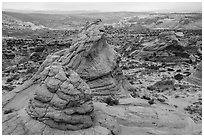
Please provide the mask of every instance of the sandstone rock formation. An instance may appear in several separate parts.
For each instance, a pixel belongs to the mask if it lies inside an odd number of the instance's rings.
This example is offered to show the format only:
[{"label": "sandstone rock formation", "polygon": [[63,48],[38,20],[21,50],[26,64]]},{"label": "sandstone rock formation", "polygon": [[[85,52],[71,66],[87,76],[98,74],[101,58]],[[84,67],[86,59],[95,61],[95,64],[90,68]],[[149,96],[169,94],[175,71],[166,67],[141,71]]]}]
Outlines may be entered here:
[{"label": "sandstone rock formation", "polygon": [[[180,134],[202,134],[202,123],[196,124],[182,108],[189,104],[171,96],[167,98],[161,94],[147,98],[145,94],[140,94],[141,90],[144,93],[151,91],[145,88],[162,76],[145,74],[138,78],[137,75],[131,75],[140,80],[137,88],[132,91],[144,98],[120,98],[131,86],[124,78],[118,64],[119,58],[111,45],[106,44],[106,35],[102,23],[98,20],[82,29],[74,43],[69,49],[65,49],[48,56],[32,79],[27,81],[21,86],[8,93],[3,96],[2,134],[24,134],[61,135],[71,135],[75,134],[80,135],[94,135],[98,134],[102,135],[117,134]],[[109,96],[119,97],[118,105],[111,106],[98,100],[93,99],[94,97]],[[175,83],[170,82],[170,87],[168,81],[154,83],[152,94],[157,89],[171,89]],[[141,70],[137,64],[131,67]],[[154,98],[153,104],[146,100]],[[155,66],[147,66],[153,68]],[[167,90],[168,92],[174,90]],[[189,99],[194,100],[194,98]]]},{"label": "sandstone rock formation", "polygon": [[46,59],[42,64],[37,72],[32,78],[31,84],[26,85],[25,88],[30,86],[37,81],[41,77],[41,73],[45,68],[49,66],[53,63],[56,62],[63,67],[71,69],[75,71],[89,86],[92,92],[95,96],[100,95],[100,96],[115,95],[120,95],[125,92],[121,86],[128,88],[132,86],[122,77],[122,72],[118,66],[119,57],[111,45],[107,44],[105,35],[105,29],[100,19],[94,22],[84,27],[78,35],[74,43],[70,48],[62,50],[53,54],[54,55],[49,55]]},{"label": "sandstone rock formation", "polygon": [[[75,44],[68,49],[59,52],[47,58],[43,65],[42,66],[37,73],[38,75],[45,66],[47,66],[54,61],[54,60],[58,62],[63,66],[65,66],[74,70],[79,74],[81,78],[85,80],[90,87],[90,90],[91,88],[93,94],[98,94],[103,95],[119,93],[118,92],[119,89],[116,82],[112,75],[116,67],[116,61],[117,57],[116,53],[112,47],[106,43],[105,36],[105,29],[102,24],[100,20],[98,20],[98,21],[92,24],[87,25],[81,32],[76,40]],[[36,76],[33,78],[37,78],[37,75]]]},{"label": "sandstone rock formation", "polygon": [[[71,134],[73,133],[63,133],[67,131],[81,131],[73,134],[118,134],[120,130],[116,120],[99,110],[94,112],[94,107],[92,101],[92,95],[113,95],[119,93],[119,88],[115,70],[117,70],[116,57],[116,53],[112,47],[107,44],[105,39],[104,28],[100,20],[98,20],[82,29],[81,33],[78,36],[74,45],[68,49],[63,50],[48,56],[32,79],[21,86],[20,90],[16,89],[3,102],[4,111],[5,115],[3,125],[4,127],[3,134],[51,134],[49,133],[57,134]],[[16,121],[12,122],[10,119],[10,113]],[[57,130],[55,133],[52,132],[52,129]],[[38,125],[37,128],[33,125]],[[15,127],[21,127],[19,129]],[[34,126],[33,129],[30,128]]]}]

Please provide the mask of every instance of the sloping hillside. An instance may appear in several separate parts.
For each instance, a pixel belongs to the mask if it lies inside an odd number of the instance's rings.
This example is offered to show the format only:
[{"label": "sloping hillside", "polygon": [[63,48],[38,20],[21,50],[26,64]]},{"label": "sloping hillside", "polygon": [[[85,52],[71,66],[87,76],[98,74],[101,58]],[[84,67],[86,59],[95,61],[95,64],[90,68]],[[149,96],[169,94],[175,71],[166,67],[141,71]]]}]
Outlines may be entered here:
[{"label": "sloping hillside", "polygon": [[116,12],[118,13],[113,12],[105,13],[106,12],[100,13],[102,12],[93,13],[75,14],[49,14],[31,13],[27,14],[23,13],[5,12],[3,12],[3,16],[6,16],[13,17],[24,22],[30,22],[36,25],[42,25],[48,28],[56,29],[60,29],[78,27],[85,24],[83,23],[87,21],[92,21],[99,18],[103,20],[105,24],[106,23],[112,23],[119,22],[123,17],[136,15],[138,13],[130,12]]},{"label": "sloping hillside", "polygon": [[44,31],[44,29],[49,30],[47,31],[54,30],[58,30],[62,31],[69,30],[78,30],[84,25],[88,22],[92,22],[94,20],[98,19],[102,19],[105,25],[110,25],[117,28],[119,27],[128,30],[134,31],[138,33],[144,32],[148,32],[148,30],[155,29],[191,29],[195,30],[202,29],[202,13],[174,13],[176,14],[168,13],[164,13],[166,14],[161,13],[129,12],[94,12],[96,13],[91,12],[87,13],[88,12],[80,13],[72,13],[72,12],[64,14],[42,13],[21,13],[2,11],[2,31],[4,36],[18,36],[22,35],[26,36],[30,34],[39,34],[35,31]]},{"label": "sloping hillside", "polygon": [[20,29],[18,30],[25,29],[29,29],[33,30],[46,28],[43,25],[39,24],[37,25],[33,23],[29,20],[22,20],[14,16],[13,16],[6,14],[3,13],[2,19],[2,23],[3,29],[11,29],[16,30]]},{"label": "sloping hillside", "polygon": [[173,14],[169,13],[170,14],[152,14],[139,16],[127,18],[129,19],[127,21],[131,23],[138,23],[142,24],[148,28],[152,29],[155,28],[160,29],[158,28],[165,29],[202,29],[202,14],[198,13],[177,13]]}]

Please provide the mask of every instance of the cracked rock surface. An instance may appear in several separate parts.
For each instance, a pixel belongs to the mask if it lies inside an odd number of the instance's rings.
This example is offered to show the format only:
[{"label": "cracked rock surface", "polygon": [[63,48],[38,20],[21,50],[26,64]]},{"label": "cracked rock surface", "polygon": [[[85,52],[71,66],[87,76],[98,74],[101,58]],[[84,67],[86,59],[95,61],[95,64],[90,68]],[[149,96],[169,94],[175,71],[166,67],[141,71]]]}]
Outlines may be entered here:
[{"label": "cracked rock surface", "polygon": [[41,85],[36,86],[36,91],[33,99],[29,100],[28,110],[28,114],[33,118],[51,127],[62,130],[77,130],[91,127],[93,124],[93,106],[91,98],[91,93],[89,88],[87,84],[73,71],[65,72],[62,67],[56,66],[50,66],[44,70],[41,74],[45,79],[41,81]]},{"label": "cracked rock surface", "polygon": [[[28,102],[24,103],[23,107],[16,111],[3,115],[3,134],[12,134],[16,135],[23,134],[34,134],[38,135],[43,134],[43,135],[52,134],[50,135],[73,134],[100,134],[104,135],[113,134],[118,134],[120,130],[116,120],[106,114],[102,111],[94,111],[91,92],[87,84],[80,78],[78,74],[71,70],[69,71],[64,71],[62,67],[56,66],[48,66],[41,74],[41,83],[36,85],[33,90],[35,92],[32,99],[31,97]],[[60,78],[57,77],[60,75]],[[18,108],[12,107],[16,109]]]}]

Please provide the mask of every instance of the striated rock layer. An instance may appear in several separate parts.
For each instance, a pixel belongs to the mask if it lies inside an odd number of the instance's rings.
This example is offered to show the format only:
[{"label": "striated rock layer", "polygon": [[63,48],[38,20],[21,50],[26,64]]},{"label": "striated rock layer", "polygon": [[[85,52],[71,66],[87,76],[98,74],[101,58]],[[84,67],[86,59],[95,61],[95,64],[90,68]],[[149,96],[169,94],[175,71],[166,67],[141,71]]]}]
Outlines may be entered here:
[{"label": "striated rock layer", "polygon": [[119,82],[120,81],[118,77],[122,78],[121,72],[118,67],[118,63],[117,60],[119,59],[117,54],[111,45],[107,44],[105,36],[105,29],[101,21],[102,20],[97,20],[97,21],[88,25],[81,30],[76,39],[74,44],[68,49],[62,50],[58,52],[48,56],[35,75],[32,79],[34,81],[38,80],[42,71],[53,62],[56,62],[62,66],[73,70],[78,73],[81,78],[87,83],[92,91],[92,94],[99,95],[111,95],[120,94],[121,90]]}]

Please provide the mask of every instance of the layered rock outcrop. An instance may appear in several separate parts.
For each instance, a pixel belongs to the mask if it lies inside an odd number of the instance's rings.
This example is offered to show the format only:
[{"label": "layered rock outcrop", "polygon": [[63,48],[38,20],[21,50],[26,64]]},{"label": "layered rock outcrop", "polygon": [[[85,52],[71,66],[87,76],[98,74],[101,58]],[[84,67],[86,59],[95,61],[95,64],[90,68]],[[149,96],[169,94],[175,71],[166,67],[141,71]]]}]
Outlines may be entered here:
[{"label": "layered rock outcrop", "polygon": [[[118,67],[117,61],[119,58],[112,45],[107,44],[105,36],[105,29],[100,19],[94,22],[84,27],[78,35],[74,43],[70,48],[57,52],[52,55],[49,55],[41,66],[38,71],[32,79],[34,81],[38,80],[42,71],[48,66],[54,62],[56,62],[63,67],[71,69],[78,73],[81,78],[88,84],[91,90],[93,95],[111,95],[120,94],[121,90],[119,84],[122,77],[121,73]],[[117,77],[120,75],[120,79]]]},{"label": "layered rock outcrop", "polygon": [[[118,134],[120,130],[116,120],[100,110],[94,110],[92,99],[94,95],[113,95],[119,93],[119,87],[117,81],[118,74],[117,73],[117,57],[116,53],[112,47],[106,43],[104,29],[100,19],[86,26],[77,37],[75,44],[68,49],[63,50],[48,56],[34,76],[18,90],[13,90],[17,94],[7,97],[10,99],[3,102],[3,107],[7,109],[4,123],[3,121],[3,126],[8,128],[3,130],[3,134],[51,134],[53,129],[56,133],[61,134]],[[14,114],[13,118],[17,120],[13,124],[8,115],[10,113]],[[17,126],[23,128],[16,131]],[[72,133],[66,131],[77,131]],[[11,111],[15,110],[15,114]],[[21,101],[18,100],[20,97]]]}]

